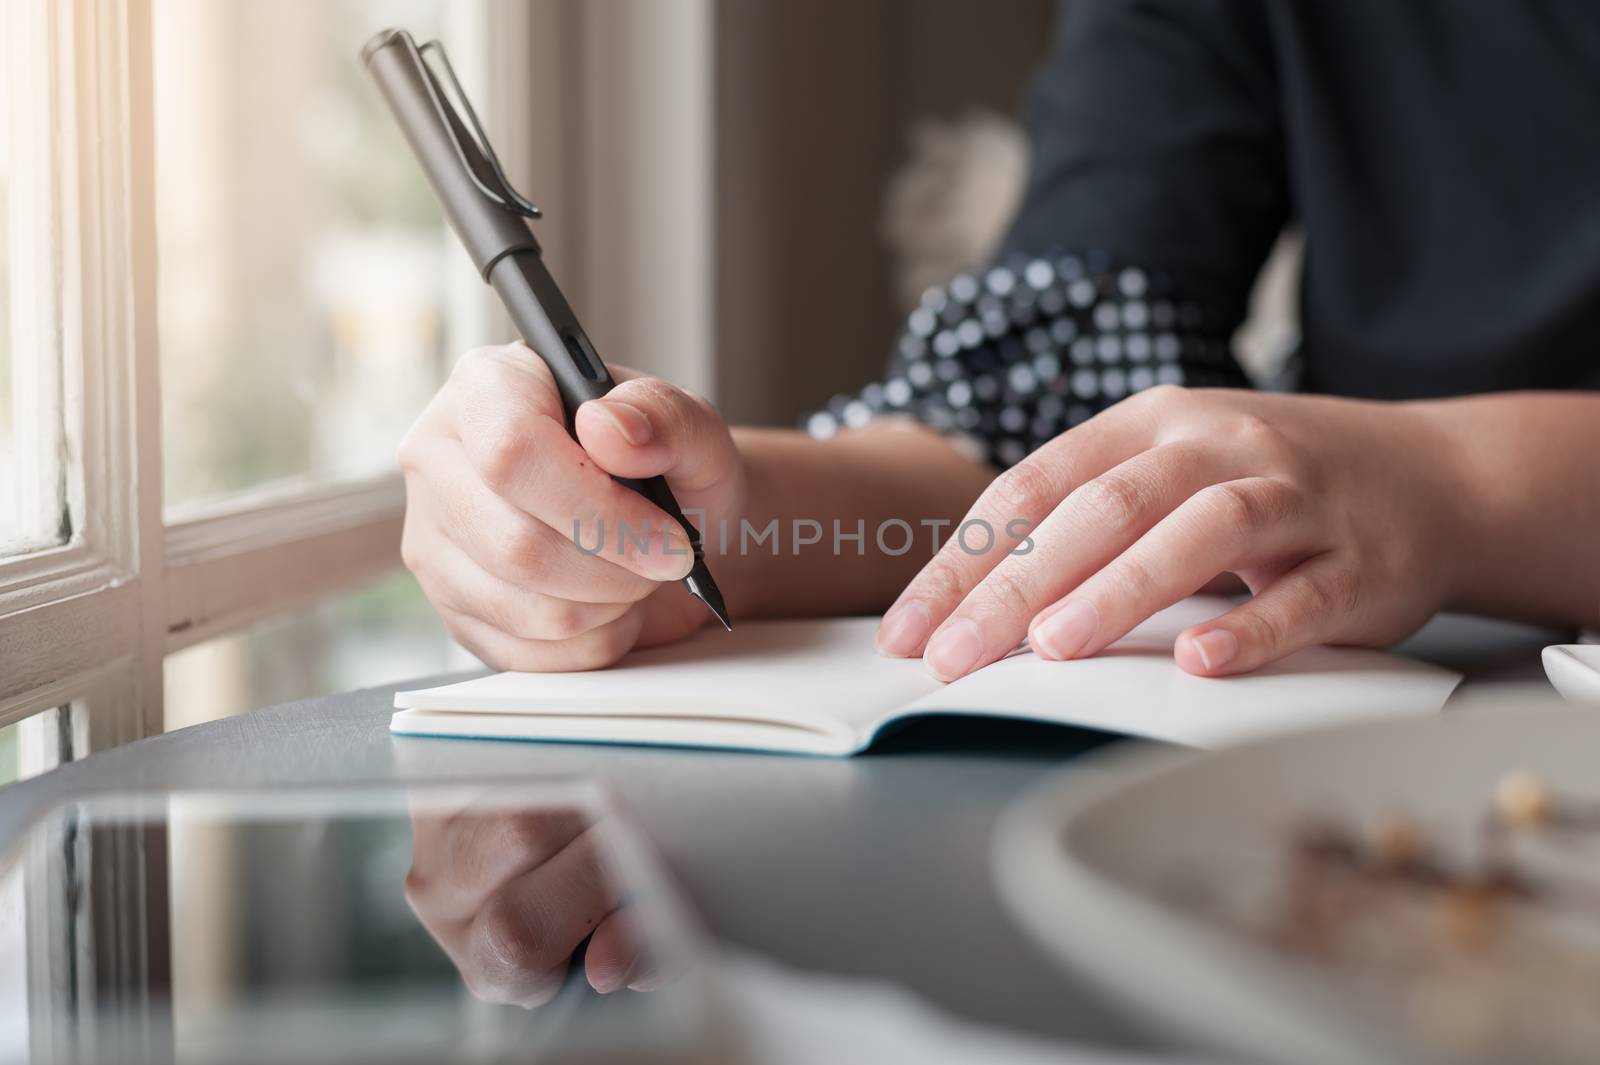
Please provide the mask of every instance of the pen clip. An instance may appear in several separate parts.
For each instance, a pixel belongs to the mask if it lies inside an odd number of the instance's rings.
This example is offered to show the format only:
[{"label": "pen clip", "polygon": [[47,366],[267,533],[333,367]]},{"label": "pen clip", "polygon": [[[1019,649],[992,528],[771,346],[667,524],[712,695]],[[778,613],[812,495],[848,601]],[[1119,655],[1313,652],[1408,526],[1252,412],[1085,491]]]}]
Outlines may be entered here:
[{"label": "pen clip", "polygon": [[[414,49],[426,88],[444,126],[457,157],[477,188],[494,203],[516,214],[531,218],[540,218],[542,211],[512,187],[440,42],[433,40],[417,47],[407,34],[405,42]],[[460,138],[463,124],[470,130],[474,149],[488,166],[497,187],[491,187],[469,159]],[[425,54],[431,52],[437,57],[438,66],[465,118],[465,124],[448,101]]]}]

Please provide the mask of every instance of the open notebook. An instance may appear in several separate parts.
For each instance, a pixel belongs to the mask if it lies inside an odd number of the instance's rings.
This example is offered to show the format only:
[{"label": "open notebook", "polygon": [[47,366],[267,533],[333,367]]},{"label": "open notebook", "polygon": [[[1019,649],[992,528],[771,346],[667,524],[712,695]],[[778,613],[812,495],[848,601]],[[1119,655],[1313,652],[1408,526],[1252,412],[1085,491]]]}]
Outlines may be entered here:
[{"label": "open notebook", "polygon": [[596,672],[492,675],[445,686],[397,693],[391,731],[400,734],[733,748],[831,755],[852,755],[868,747],[886,725],[917,715],[947,713],[1023,718],[1141,736],[1204,747],[1313,724],[1393,713],[1428,713],[1440,709],[1460,678],[1456,673],[1383,652],[1340,648],[1310,648],[1256,674],[1226,679],[1197,678],[1179,670],[1170,655],[1174,638],[1189,625],[1221,613],[1230,605],[1226,600],[1197,596],[1159,614],[1097,658],[1051,662],[1023,650],[946,686],[930,678],[919,661],[881,658],[873,648],[876,618],[740,623],[732,634],[708,628],[686,643],[633,653],[611,669]]}]

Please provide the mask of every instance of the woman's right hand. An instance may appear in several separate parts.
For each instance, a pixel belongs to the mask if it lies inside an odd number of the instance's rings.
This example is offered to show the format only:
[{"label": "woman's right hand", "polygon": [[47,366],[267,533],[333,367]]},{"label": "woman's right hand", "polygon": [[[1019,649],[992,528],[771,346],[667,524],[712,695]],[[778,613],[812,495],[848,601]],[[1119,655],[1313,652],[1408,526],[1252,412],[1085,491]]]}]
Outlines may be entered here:
[{"label": "woman's right hand", "polygon": [[[583,404],[575,419],[577,441],[568,434],[554,378],[535,353],[521,343],[474,350],[461,358],[449,379],[408,433],[398,452],[408,494],[401,555],[456,639],[486,663],[502,670],[543,671],[590,669],[610,665],[632,648],[670,642],[688,635],[710,618],[704,606],[677,585],[693,563],[683,532],[664,512],[611,478],[665,475],[679,503],[694,519],[704,513],[707,529],[741,512],[745,493],[745,470],[726,424],[707,401],[660,380],[612,368],[619,383],[606,397]],[[594,550],[603,523],[604,543]]]}]

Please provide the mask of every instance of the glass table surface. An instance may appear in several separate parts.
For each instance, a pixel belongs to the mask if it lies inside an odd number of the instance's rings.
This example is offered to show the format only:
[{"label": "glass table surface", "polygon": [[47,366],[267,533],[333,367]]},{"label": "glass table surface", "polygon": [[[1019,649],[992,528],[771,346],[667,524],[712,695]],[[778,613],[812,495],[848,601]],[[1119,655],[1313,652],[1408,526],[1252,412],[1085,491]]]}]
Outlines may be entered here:
[{"label": "glass table surface", "polygon": [[700,935],[640,838],[596,785],[545,785],[187,792],[99,797],[56,807],[39,820],[6,858],[0,877],[0,1062],[712,1061],[736,1058]]}]

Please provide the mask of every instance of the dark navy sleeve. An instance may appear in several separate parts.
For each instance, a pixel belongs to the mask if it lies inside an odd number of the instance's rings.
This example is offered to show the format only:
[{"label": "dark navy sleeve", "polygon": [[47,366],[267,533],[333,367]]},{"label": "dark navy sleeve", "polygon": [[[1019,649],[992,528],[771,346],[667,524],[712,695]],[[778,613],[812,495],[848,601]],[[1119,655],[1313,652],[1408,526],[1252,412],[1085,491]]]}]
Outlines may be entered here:
[{"label": "dark navy sleeve", "polygon": [[1229,350],[1230,335],[1243,319],[1252,282],[1289,212],[1265,23],[1248,3],[1219,0],[1069,0],[1027,113],[1033,149],[1026,194],[997,259],[990,267],[929,290],[909,316],[883,379],[808,416],[805,427],[820,437],[886,414],[902,414],[971,439],[991,464],[1008,467],[1045,442],[1129,394],[1159,383],[1242,387],[1249,384]]}]

